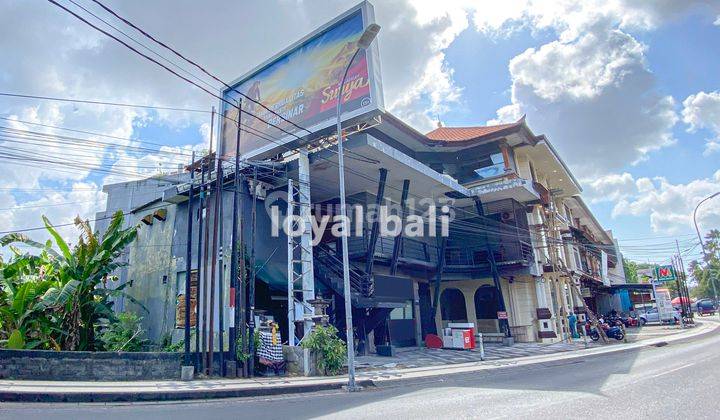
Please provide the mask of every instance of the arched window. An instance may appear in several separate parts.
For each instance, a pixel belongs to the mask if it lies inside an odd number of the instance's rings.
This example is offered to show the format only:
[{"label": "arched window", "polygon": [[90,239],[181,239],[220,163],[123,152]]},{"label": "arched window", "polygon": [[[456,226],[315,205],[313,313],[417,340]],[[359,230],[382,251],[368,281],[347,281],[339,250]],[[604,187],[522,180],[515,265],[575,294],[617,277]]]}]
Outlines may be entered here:
[{"label": "arched window", "polygon": [[441,293],[440,300],[442,320],[453,321],[460,321],[467,322],[467,314],[464,296],[460,290],[453,288],[448,288]]},{"label": "arched window", "polygon": [[474,301],[477,319],[497,319],[498,303],[498,296],[497,289],[493,286],[484,285],[477,289],[474,295]]}]

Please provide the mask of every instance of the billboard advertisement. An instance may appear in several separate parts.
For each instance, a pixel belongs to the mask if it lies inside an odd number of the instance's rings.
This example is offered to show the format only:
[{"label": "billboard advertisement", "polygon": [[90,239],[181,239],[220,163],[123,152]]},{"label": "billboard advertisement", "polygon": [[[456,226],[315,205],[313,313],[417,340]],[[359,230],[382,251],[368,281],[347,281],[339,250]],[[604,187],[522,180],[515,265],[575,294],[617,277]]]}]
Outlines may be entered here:
[{"label": "billboard advertisement", "polygon": [[660,282],[668,282],[676,280],[674,268],[672,265],[664,265],[656,267],[656,279]]},{"label": "billboard advertisement", "polygon": [[[357,48],[356,44],[365,29],[374,19],[372,7],[368,2],[364,2],[309,35],[238,80],[223,92],[223,98],[235,104],[240,98],[242,110],[240,142],[240,153],[242,157],[262,157],[284,152],[301,138],[308,138],[313,133],[335,124],[340,81],[344,70]],[[359,52],[349,70],[342,92],[342,112],[344,121],[382,108],[382,97],[379,75],[377,47],[375,41],[370,49]],[[223,102],[223,115],[221,135],[221,152],[226,156],[234,155],[237,135],[236,123],[238,112],[237,108]]]}]

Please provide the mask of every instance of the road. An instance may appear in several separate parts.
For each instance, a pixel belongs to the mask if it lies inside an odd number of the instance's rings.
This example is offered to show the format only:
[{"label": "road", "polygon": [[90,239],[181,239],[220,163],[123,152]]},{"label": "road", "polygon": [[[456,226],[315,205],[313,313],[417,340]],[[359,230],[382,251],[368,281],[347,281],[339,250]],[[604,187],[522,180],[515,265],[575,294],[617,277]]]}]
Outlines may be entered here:
[{"label": "road", "polygon": [[675,342],[663,347],[650,347],[618,353],[543,363],[539,365],[508,368],[501,371],[490,371],[384,385],[350,394],[341,391],[268,397],[167,403],[117,404],[0,404],[0,418],[38,419],[95,419],[99,418],[154,419],[255,418],[264,419],[311,418],[484,418],[598,418],[639,419],[678,418],[688,415],[694,419],[717,418],[720,407],[716,384],[720,379],[720,333],[712,334],[682,342]]}]

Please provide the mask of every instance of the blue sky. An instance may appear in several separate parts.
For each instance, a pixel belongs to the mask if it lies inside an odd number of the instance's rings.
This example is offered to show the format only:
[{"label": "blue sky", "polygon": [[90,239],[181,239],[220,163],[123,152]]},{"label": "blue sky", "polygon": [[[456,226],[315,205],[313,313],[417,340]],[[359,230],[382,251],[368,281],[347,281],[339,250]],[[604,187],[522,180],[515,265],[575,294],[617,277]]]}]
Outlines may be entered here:
[{"label": "blue sky", "polygon": [[[604,226],[629,243],[663,246],[675,234],[690,244],[692,209],[699,200],[720,188],[720,113],[720,0],[691,0],[680,2],[651,2],[590,0],[558,2],[530,0],[480,2],[474,1],[374,0],[376,19],[382,28],[379,38],[386,108],[422,132],[431,130],[439,116],[445,125],[483,125],[490,120],[511,121],[526,113],[531,130],[547,135],[583,185],[585,198]],[[219,105],[216,100],[172,77],[50,5],[40,2],[0,1],[0,92],[9,92],[203,109]],[[147,4],[108,0],[111,6],[230,81],[355,4],[357,0],[278,1],[248,0],[240,4],[211,0],[206,4],[157,0]],[[149,144],[118,140],[123,146],[166,147],[146,156],[96,150],[80,160],[110,171],[126,170],[142,176],[155,172],[158,162],[172,168],[193,150],[207,149],[210,116],[0,98],[0,116],[39,123],[93,131],[125,138],[150,140]],[[120,175],[80,169],[62,173],[50,165],[37,164],[32,171],[22,171],[10,162],[0,160],[0,169],[5,175],[0,200],[17,208],[0,219],[0,231],[36,226],[41,214],[47,214],[57,223],[70,223],[76,214],[92,219],[103,204],[102,184],[127,179]],[[700,213],[701,227],[705,230],[720,226],[720,203],[710,203]],[[43,153],[57,159],[79,160],[76,151],[49,143]],[[92,2],[81,1],[88,8],[102,14]]]}]

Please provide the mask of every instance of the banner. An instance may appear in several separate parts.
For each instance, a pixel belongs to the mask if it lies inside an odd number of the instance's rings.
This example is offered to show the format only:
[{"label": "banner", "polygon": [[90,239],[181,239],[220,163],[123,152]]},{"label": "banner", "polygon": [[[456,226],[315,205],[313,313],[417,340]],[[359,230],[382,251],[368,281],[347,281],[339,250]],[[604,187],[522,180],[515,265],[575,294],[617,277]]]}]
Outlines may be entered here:
[{"label": "banner", "polygon": [[[274,154],[287,151],[286,145],[310,134],[298,126],[313,132],[335,125],[336,119],[336,107],[339,94],[339,84],[345,69],[357,49],[357,42],[368,24],[372,22],[372,9],[369,3],[363,3],[322,28],[233,84],[230,89],[224,90],[224,99],[236,104],[240,99],[243,112],[241,121],[240,154],[245,157]],[[342,91],[342,112],[345,119],[376,110],[382,102],[373,69],[373,62],[377,53],[374,45],[369,49],[360,51],[350,67]],[[223,103],[222,153],[226,156],[234,155],[237,130],[238,111],[236,107]],[[248,97],[242,97],[237,90]]]}]

